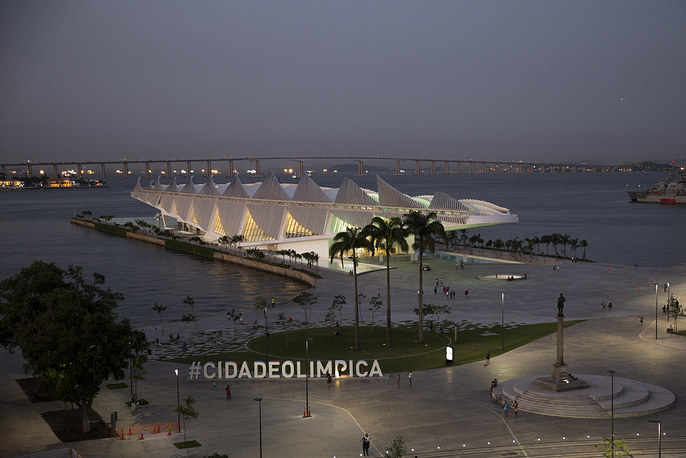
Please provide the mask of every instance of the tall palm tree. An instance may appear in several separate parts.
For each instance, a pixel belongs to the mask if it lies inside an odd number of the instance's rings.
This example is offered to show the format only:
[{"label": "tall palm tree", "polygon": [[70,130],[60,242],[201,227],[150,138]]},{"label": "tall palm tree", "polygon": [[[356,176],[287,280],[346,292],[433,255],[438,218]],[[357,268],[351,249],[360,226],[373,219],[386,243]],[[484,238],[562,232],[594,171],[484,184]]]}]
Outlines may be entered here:
[{"label": "tall palm tree", "polygon": [[586,249],[588,245],[588,242],[585,240],[581,240],[579,243],[582,248],[583,246],[583,254],[582,259],[586,259]]},{"label": "tall palm tree", "polygon": [[549,235],[544,235],[540,237],[540,242],[546,245],[546,256],[550,255],[549,254],[549,246],[551,242],[551,236]]},{"label": "tall palm tree", "polygon": [[402,220],[398,217],[394,217],[390,219],[385,219],[377,216],[372,219],[371,224],[367,226],[363,229],[370,237],[375,246],[385,252],[386,262],[387,292],[386,328],[387,340],[386,344],[388,348],[392,345],[391,338],[391,303],[390,258],[396,251],[396,246],[400,251],[407,252],[409,248],[406,238]]},{"label": "tall palm tree", "polygon": [[354,293],[355,332],[354,330],[355,348],[356,352],[360,350],[359,326],[359,304],[357,274],[357,257],[356,250],[359,248],[365,248],[373,252],[374,247],[367,234],[362,231],[359,227],[348,227],[345,232],[339,232],[334,236],[332,245],[329,248],[330,262],[339,255],[342,260],[344,255],[349,252],[353,265]]},{"label": "tall palm tree", "polygon": [[423,293],[422,280],[423,254],[425,250],[435,251],[435,241],[434,237],[439,237],[445,240],[446,236],[442,223],[436,220],[436,212],[423,213],[419,211],[413,211],[403,216],[403,222],[407,234],[411,234],[415,236],[415,242],[411,246],[419,252],[419,277],[418,300],[419,304],[418,309],[418,321],[419,327],[418,342],[423,344]]}]

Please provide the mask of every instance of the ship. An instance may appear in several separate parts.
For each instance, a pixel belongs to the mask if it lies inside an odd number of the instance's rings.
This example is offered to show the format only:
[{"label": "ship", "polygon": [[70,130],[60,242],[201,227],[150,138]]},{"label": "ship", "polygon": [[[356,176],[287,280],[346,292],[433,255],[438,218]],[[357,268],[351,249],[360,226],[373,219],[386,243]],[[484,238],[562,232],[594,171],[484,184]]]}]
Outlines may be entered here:
[{"label": "ship", "polygon": [[650,189],[646,190],[632,191],[626,191],[632,201],[642,203],[651,203],[667,205],[686,205],[686,182],[682,173],[678,182],[672,172],[666,180],[661,180]]}]

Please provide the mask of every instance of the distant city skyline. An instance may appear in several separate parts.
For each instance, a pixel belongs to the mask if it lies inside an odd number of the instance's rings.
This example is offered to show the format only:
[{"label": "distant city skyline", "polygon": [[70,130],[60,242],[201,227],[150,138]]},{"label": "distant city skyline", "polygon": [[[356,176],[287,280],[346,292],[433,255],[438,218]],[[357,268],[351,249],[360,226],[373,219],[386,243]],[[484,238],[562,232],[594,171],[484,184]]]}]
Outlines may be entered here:
[{"label": "distant city skyline", "polygon": [[295,0],[291,2],[237,2],[127,1],[107,2],[8,0],[0,3],[0,162],[85,161],[323,155],[540,162],[619,164],[647,161],[685,160],[686,150],[685,120],[686,82],[686,4],[682,1],[541,1],[331,2]]}]

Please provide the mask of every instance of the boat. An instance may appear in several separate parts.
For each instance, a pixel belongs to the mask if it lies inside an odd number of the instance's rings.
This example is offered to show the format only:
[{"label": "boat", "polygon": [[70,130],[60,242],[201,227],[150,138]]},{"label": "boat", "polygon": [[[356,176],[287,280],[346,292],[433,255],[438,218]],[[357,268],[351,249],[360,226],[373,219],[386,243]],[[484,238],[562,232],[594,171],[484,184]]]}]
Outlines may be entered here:
[{"label": "boat", "polygon": [[661,180],[650,189],[646,190],[632,191],[626,191],[632,201],[642,203],[651,203],[667,205],[686,205],[686,182],[682,173],[678,182],[672,172],[666,180]]}]

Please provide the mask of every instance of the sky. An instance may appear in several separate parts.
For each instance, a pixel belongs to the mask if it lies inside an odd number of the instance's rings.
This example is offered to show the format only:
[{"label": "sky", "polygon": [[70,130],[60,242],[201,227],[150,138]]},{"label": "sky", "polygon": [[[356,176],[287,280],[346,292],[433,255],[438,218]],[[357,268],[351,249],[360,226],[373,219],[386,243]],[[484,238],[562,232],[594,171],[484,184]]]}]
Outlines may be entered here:
[{"label": "sky", "polygon": [[618,163],[686,158],[686,1],[554,0],[309,1],[45,0],[3,0],[0,4],[0,162],[315,156],[345,156],[517,161]]}]

